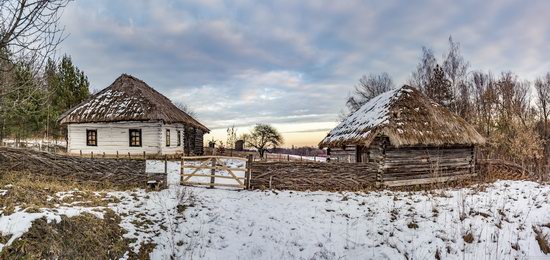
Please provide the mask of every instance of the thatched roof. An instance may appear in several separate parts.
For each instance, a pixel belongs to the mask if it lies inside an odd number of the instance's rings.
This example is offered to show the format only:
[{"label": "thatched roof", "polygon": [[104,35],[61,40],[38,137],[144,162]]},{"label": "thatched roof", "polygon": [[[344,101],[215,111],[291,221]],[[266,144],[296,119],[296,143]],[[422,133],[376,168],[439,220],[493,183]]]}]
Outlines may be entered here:
[{"label": "thatched roof", "polygon": [[72,108],[60,116],[59,120],[61,124],[80,123],[114,122],[127,121],[162,121],[166,123],[181,123],[198,128],[209,133],[209,129],[187,114],[178,108],[167,98],[146,84],[145,82],[130,75],[122,74],[109,86],[91,97],[87,100]]},{"label": "thatched roof", "polygon": [[319,147],[340,147],[346,145],[370,145],[374,138],[380,135],[388,137],[391,144],[397,147],[418,145],[435,146],[458,145],[471,145],[482,144],[486,141],[474,128],[463,119],[430,99],[415,88],[406,85],[402,87],[386,92],[374,98],[365,104],[358,110],[352,114],[332,130],[328,134],[320,143]]}]

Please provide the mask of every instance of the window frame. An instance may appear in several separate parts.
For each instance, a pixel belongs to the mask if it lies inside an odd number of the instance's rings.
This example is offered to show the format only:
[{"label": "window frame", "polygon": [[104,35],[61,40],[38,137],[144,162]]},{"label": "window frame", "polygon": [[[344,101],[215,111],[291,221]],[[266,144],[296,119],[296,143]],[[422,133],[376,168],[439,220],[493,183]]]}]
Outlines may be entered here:
[{"label": "window frame", "polygon": [[181,145],[181,138],[182,140],[181,135],[181,130],[176,130],[177,136],[177,147],[180,147]]},{"label": "window frame", "polygon": [[[142,147],[142,129],[129,129],[128,133],[129,135],[129,147]],[[139,144],[134,144],[134,143],[132,139],[133,137],[137,137],[138,138]],[[133,133],[138,133],[138,136],[132,136]]]},{"label": "window frame", "polygon": [[165,141],[166,147],[170,147],[170,140],[171,142],[170,137],[171,139],[170,134],[170,129],[166,129],[165,132]]},{"label": "window frame", "polygon": [[[86,146],[90,146],[97,147],[97,129],[86,129]],[[90,139],[92,132],[93,134],[93,140],[91,138]],[[92,144],[92,140],[93,142]]]}]

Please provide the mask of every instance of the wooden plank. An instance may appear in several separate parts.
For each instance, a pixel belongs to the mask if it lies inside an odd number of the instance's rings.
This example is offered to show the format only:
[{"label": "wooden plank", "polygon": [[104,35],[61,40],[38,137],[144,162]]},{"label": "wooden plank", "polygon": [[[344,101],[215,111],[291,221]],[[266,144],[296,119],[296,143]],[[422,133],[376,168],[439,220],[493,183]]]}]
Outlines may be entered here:
[{"label": "wooden plank", "polygon": [[[202,161],[201,166],[207,167],[206,166],[206,165],[209,161],[207,160],[203,162]],[[198,172],[201,168],[197,168],[190,174],[194,174]],[[185,168],[184,164],[183,166],[182,164],[182,172],[184,172]],[[182,181],[185,181],[189,179],[190,177],[187,178]]]},{"label": "wooden plank", "polygon": [[[196,169],[205,169],[212,170],[210,169],[220,170],[224,170],[225,168],[221,166],[213,166],[215,167],[209,166],[198,166],[190,165],[186,165],[181,168]],[[245,171],[248,169],[244,168],[228,168],[227,166],[227,169],[229,169],[233,171]]]},{"label": "wooden plank", "polygon": [[187,185],[193,185],[210,186],[215,186],[230,187],[234,187],[245,188],[245,186],[236,184],[230,184],[214,183],[210,183],[192,182],[187,181],[182,184]]},{"label": "wooden plank", "polygon": [[181,174],[181,176],[201,177],[210,177],[214,176],[216,178],[233,179],[238,179],[243,180],[246,178],[244,177],[236,177],[221,175],[202,174]]},{"label": "wooden plank", "polygon": [[202,160],[215,158],[220,159],[232,159],[236,160],[247,161],[247,159],[242,157],[238,157],[220,156],[185,156],[185,160],[189,161],[198,160]]},{"label": "wooden plank", "polygon": [[430,173],[422,174],[405,174],[407,173],[400,174],[394,174],[390,175],[388,174],[384,175],[384,179],[389,181],[402,180],[411,180],[416,179],[433,178],[444,177],[459,176],[467,174],[469,174],[469,171],[460,171],[456,172],[443,174],[434,174]]},{"label": "wooden plank", "polygon": [[417,179],[398,180],[394,181],[384,181],[384,186],[393,187],[399,186],[418,185],[437,183],[441,183],[442,182],[458,180],[470,178],[476,176],[476,174],[466,174],[458,176],[440,177],[429,178]]},{"label": "wooden plank", "polygon": [[241,180],[240,181],[237,177],[226,165],[222,163],[223,170],[227,171],[228,173],[236,179],[239,184],[244,186],[244,184]]}]

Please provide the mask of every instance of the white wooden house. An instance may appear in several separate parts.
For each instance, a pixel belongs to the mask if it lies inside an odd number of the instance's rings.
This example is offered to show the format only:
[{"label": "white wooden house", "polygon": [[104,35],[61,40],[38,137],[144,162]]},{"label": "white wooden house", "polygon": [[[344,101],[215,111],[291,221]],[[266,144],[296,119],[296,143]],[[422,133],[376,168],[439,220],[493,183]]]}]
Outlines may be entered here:
[{"label": "white wooden house", "polygon": [[123,74],[108,87],[92,96],[87,100],[65,112],[59,119],[60,123],[67,126],[67,152],[75,154],[79,153],[88,154],[92,153],[97,154],[144,154],[169,154],[182,153],[199,155],[203,153],[203,135],[209,132],[209,129],[177,107],[167,98],[149,86],[144,82],[130,75]]}]

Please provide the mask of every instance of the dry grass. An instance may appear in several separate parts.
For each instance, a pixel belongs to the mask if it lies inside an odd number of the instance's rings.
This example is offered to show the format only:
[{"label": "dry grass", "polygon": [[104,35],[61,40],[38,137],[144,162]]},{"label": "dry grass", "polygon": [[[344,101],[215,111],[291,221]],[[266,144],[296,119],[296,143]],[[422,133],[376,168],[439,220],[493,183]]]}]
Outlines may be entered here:
[{"label": "dry grass", "polygon": [[[117,202],[112,198],[107,198],[104,190],[96,185],[81,184],[68,181],[61,181],[55,178],[47,176],[33,174],[28,172],[15,172],[13,171],[0,173],[0,189],[7,190],[6,194],[0,197],[0,203],[3,214],[10,214],[18,207],[24,209],[28,212],[38,212],[42,208],[52,208],[56,205],[77,203],[81,206],[105,206],[110,202]],[[61,198],[55,195],[59,192],[71,192],[73,195]]]},{"label": "dry grass", "polygon": [[540,227],[532,226],[533,230],[535,233],[535,238],[541,250],[544,254],[550,254],[550,239],[548,234],[545,235],[541,229]]},{"label": "dry grass", "polygon": [[120,221],[120,217],[113,212],[109,210],[104,214],[103,220],[90,214],[84,214],[69,218],[63,215],[59,223],[53,222],[49,223],[43,218],[35,221],[29,231],[11,245],[3,250],[0,258],[5,259],[120,259],[129,249],[128,244],[130,243],[122,237],[125,232],[119,225]]},{"label": "dry grass", "polygon": [[469,232],[463,236],[464,241],[467,243],[473,243],[474,241],[474,237],[472,233],[473,232]]}]

